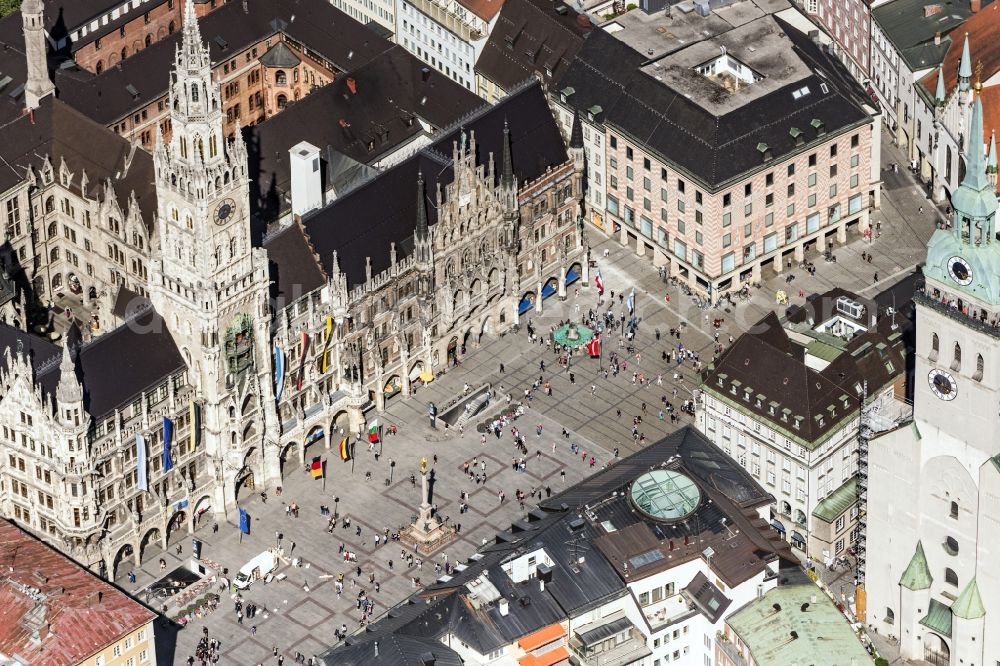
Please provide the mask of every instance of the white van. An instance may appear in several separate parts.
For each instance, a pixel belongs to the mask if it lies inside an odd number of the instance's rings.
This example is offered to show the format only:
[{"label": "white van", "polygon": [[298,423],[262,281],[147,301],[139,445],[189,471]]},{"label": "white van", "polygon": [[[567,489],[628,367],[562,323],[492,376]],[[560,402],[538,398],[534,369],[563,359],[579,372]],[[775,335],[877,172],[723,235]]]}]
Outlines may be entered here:
[{"label": "white van", "polygon": [[263,578],[272,572],[277,568],[278,558],[276,554],[271,550],[267,550],[256,556],[243,566],[235,577],[233,582],[236,588],[241,589],[246,589],[256,580]]}]

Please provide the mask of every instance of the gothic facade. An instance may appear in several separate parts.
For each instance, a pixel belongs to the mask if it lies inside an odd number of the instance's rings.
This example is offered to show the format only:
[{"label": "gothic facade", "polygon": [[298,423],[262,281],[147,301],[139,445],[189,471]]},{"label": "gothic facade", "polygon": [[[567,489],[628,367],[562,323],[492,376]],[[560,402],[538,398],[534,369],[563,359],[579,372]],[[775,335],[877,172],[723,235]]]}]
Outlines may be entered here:
[{"label": "gothic facade", "polygon": [[[172,535],[194,530],[200,517],[231,518],[243,492],[280,486],[286,460],[303,460],[309,444],[333,442],[333,431],[359,435],[397,395],[410,395],[426,377],[462,360],[483,337],[499,334],[551,297],[565,297],[568,283],[588,280],[586,240],[580,220],[584,159],[578,126],[568,152],[538,85],[514,93],[497,108],[485,109],[429,146],[329,205],[289,224],[276,223],[270,238],[291,238],[300,252],[290,265],[273,241],[256,247],[251,238],[248,150],[241,138],[227,139],[223,96],[190,3],[186,3],[182,36],[169,78],[170,137],[157,133],[152,157],[72,110],[38,77],[32,78],[31,113],[6,128],[8,137],[45,138],[22,151],[34,156],[14,183],[1,184],[7,236],[0,255],[24,277],[0,332],[0,511],[107,577],[120,576],[153,545],[166,549]],[[35,334],[40,303],[65,291],[73,293],[79,317],[61,344]],[[34,38],[30,22],[42,3],[25,0],[27,60],[44,62],[44,43]],[[275,295],[275,270],[287,276],[290,270],[310,277],[286,290],[295,298]],[[378,234],[357,233],[362,224],[381,225],[393,208],[406,210]],[[349,204],[371,217],[362,220],[347,213]],[[330,236],[330,230],[346,228],[347,236]]]}]

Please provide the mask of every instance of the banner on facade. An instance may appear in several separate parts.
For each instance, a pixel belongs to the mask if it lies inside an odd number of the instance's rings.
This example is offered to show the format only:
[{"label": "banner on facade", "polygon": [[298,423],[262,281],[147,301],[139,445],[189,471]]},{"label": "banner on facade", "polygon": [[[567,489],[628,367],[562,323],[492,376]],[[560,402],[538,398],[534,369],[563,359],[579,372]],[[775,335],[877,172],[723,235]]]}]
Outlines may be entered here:
[{"label": "banner on facade", "polygon": [[171,446],[173,438],[173,422],[167,417],[163,417],[163,446],[162,459],[164,472],[169,471],[173,466],[171,451]]},{"label": "banner on facade", "polygon": [[274,352],[275,374],[275,397],[277,402],[280,402],[284,383],[284,351],[279,347],[275,345]]},{"label": "banner on facade", "polygon": [[323,375],[328,371],[329,365],[329,350],[332,336],[333,324],[333,319],[330,315],[326,317],[325,336],[321,355],[318,361],[318,368]]},{"label": "banner on facade", "polygon": [[306,332],[302,332],[301,337],[301,353],[296,384],[296,390],[301,390],[304,381],[305,361],[307,356],[309,337]]},{"label": "banner on facade", "polygon": [[147,464],[146,448],[144,438],[141,433],[136,433],[136,454],[137,476],[137,487],[143,491],[148,491]]}]

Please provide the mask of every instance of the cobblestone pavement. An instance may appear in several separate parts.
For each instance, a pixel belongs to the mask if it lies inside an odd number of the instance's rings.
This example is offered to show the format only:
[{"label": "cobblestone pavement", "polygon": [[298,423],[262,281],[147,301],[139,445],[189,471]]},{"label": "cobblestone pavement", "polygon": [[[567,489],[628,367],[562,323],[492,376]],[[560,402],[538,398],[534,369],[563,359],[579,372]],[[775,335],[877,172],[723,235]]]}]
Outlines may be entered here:
[{"label": "cobblestone pavement", "polygon": [[[685,323],[680,342],[710,361],[717,331],[723,345],[774,308],[776,290],[787,290],[791,303],[801,303],[800,287],[806,295],[838,286],[871,295],[906,275],[923,259],[925,244],[940,213],[928,203],[908,173],[887,173],[881,209],[871,219],[881,222],[881,236],[869,244],[856,234],[835,249],[836,265],[815,256],[816,276],[794,269],[781,275],[767,274],[750,301],[725,310],[700,311],[678,288],[665,283],[646,258],[637,258],[633,250],[592,231],[590,238],[607,290],[601,310],[606,309],[613,289],[617,315],[624,309],[618,295],[635,287],[636,314],[641,320],[635,344],[642,358],[630,357],[628,369],[605,380],[602,371],[610,351],[619,351],[617,334],[606,333],[603,361],[574,356],[569,372],[560,368],[545,346],[531,343],[523,329],[470,348],[464,361],[409,398],[393,397],[379,422],[398,425],[399,435],[385,437],[380,459],[359,445],[354,466],[314,443],[307,457],[321,452],[329,462],[327,484],[312,479],[293,463],[286,471],[283,496],[271,494],[265,505],[256,494],[241,502],[253,519],[252,533],[241,540],[234,522],[222,525],[216,534],[207,519],[195,535],[205,543],[203,555],[234,571],[275,542],[276,531],[282,533],[285,551],[303,559],[303,567],[281,566],[286,581],[255,584],[243,597],[261,607],[258,616],[238,624],[228,592],[223,594],[219,610],[178,632],[176,652],[168,645],[158,651],[159,664],[181,663],[192,653],[204,627],[223,644],[222,664],[273,663],[273,647],[290,658],[297,652],[312,656],[334,642],[333,630],[345,622],[352,632],[360,625],[355,595],[364,588],[376,603],[376,616],[412,591],[412,575],[427,583],[435,577],[433,563],[443,561],[440,555],[425,562],[421,570],[403,570],[398,543],[374,548],[374,533],[408,524],[419,501],[419,488],[409,483],[421,457],[436,457],[434,499],[441,515],[461,524],[461,539],[444,550],[452,563],[464,560],[482,543],[523,514],[513,497],[515,491],[551,487],[553,493],[581,480],[609,461],[616,446],[623,456],[639,448],[630,433],[634,417],[646,411],[639,428],[650,442],[691,420],[685,416],[676,426],[657,418],[662,396],[679,405],[696,385],[691,365],[669,369],[660,357],[677,339],[668,340],[668,331]],[[552,384],[553,396],[537,395],[516,425],[529,438],[527,472],[513,472],[509,461],[515,453],[509,433],[482,446],[471,422],[463,436],[430,428],[426,414],[429,401],[442,407],[459,396],[465,382],[476,388],[486,382],[517,397],[540,375]],[[545,312],[528,314],[541,337],[562,318],[578,318],[598,302],[593,284],[571,286],[566,301],[553,297],[543,302]],[[184,552],[150,553],[132,585],[125,578],[118,582],[125,590],[139,590],[161,576],[158,559],[165,558],[168,572],[190,555],[190,537],[180,540]],[[474,456],[485,457],[489,477],[484,487],[465,480],[461,465]],[[326,505],[352,520],[350,531],[339,527],[329,535],[319,505]],[[571,441],[598,459],[595,470],[569,451]],[[340,544],[358,554],[358,564],[345,564],[338,552]],[[888,142],[883,147],[884,160],[906,163]],[[336,596],[332,576],[346,573],[344,595]],[[459,514],[459,492],[469,491],[469,513]],[[300,518],[285,517],[285,502],[300,505]],[[651,385],[632,383],[632,371],[643,371]],[[378,593],[367,580],[373,572],[380,585]],[[501,506],[496,493],[502,489],[509,499]],[[861,252],[873,253],[872,264],[861,260]],[[564,426],[572,433],[568,441],[559,435]],[[543,424],[543,436],[535,436],[535,425]],[[785,280],[789,272],[797,276],[790,286]],[[714,318],[724,319],[718,330],[711,323]]]}]

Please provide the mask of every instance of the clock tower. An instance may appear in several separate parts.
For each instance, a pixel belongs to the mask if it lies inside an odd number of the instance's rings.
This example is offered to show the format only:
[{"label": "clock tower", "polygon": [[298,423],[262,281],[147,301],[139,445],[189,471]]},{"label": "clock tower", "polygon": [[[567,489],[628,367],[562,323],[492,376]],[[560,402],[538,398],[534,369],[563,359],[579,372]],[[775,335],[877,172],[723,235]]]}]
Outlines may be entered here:
[{"label": "clock tower", "polygon": [[936,230],[929,242],[924,272],[926,283],[925,297],[918,300],[915,408],[919,418],[946,429],[964,441],[977,444],[992,456],[1000,452],[1000,440],[993,435],[1000,429],[1000,355],[997,348],[997,320],[1000,315],[1000,243],[996,236],[998,202],[995,189],[988,176],[984,153],[982,104],[977,96],[972,106],[965,177],[952,196],[954,219],[953,228]]},{"label": "clock tower", "polygon": [[237,483],[260,486],[281,476],[275,450],[278,428],[271,378],[269,284],[267,257],[263,248],[251,248],[247,151],[238,131],[231,141],[224,136],[220,86],[213,80],[209,51],[202,42],[192,0],[186,0],[182,42],[177,48],[168,94],[172,135],[167,143],[158,128],[154,154],[158,211],[159,253],[150,266],[150,298],[168,326],[187,363],[189,382],[196,387],[201,411],[202,441],[221,490],[213,505],[218,513],[235,505]]}]

